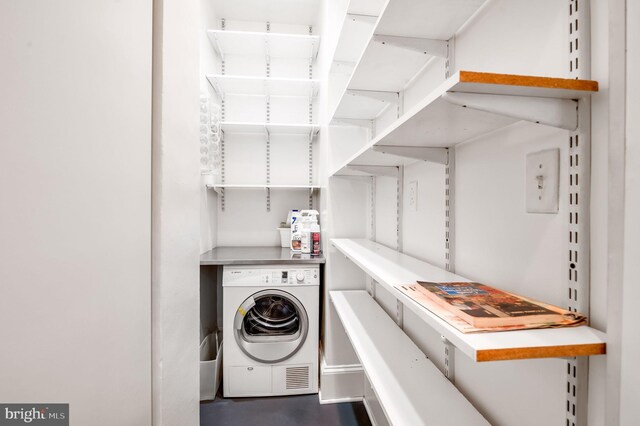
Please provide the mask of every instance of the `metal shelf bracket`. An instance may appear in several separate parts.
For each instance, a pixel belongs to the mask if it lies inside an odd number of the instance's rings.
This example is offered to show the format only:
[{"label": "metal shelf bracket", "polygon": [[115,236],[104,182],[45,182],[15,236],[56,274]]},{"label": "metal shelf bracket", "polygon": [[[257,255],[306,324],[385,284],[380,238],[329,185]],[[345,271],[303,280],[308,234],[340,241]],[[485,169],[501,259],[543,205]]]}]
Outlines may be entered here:
[{"label": "metal shelf bracket", "polygon": [[445,165],[448,164],[448,148],[442,148],[421,147],[401,146],[395,146],[375,145],[372,147],[373,151],[390,154],[402,157],[415,159],[432,162]]},{"label": "metal shelf bracket", "polygon": [[578,126],[578,104],[575,100],[566,99],[531,97],[521,96],[460,93],[448,92],[441,97],[450,103],[461,107],[484,111],[536,123],[569,130],[576,130]]},{"label": "metal shelf bracket", "polygon": [[385,45],[401,48],[412,51],[439,57],[446,58],[448,51],[448,42],[441,40],[423,38],[382,35],[377,34],[373,36],[372,41],[378,43]]}]

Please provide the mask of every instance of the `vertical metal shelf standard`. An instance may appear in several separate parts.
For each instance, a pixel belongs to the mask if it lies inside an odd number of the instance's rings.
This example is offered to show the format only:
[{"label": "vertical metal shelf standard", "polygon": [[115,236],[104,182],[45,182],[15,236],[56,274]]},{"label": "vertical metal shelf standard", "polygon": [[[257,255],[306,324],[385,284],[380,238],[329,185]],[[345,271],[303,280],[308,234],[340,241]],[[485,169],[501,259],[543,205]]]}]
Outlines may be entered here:
[{"label": "vertical metal shelf standard", "polygon": [[[578,107],[579,116],[577,130],[569,132],[568,143],[568,194],[569,230],[568,253],[568,309],[588,315],[590,306],[590,235],[589,230],[590,222],[589,211],[590,199],[591,101],[588,97],[579,100]],[[568,21],[569,61],[568,65],[570,77],[577,79],[587,79],[591,78],[590,37],[590,2],[586,0],[568,0]],[[566,426],[587,426],[588,379],[589,357],[575,357],[567,360],[566,419]]]},{"label": "vertical metal shelf standard", "polygon": [[[221,133],[221,182],[224,186],[225,182],[225,133],[221,130],[220,135]],[[221,93],[221,122],[224,122],[226,117],[225,114],[225,97],[224,93]],[[221,50],[220,52],[221,60],[221,74],[225,76],[226,70],[225,57]],[[220,208],[223,213],[225,210],[225,191],[223,188],[220,197]],[[221,20],[221,30],[226,30],[226,21],[223,17]]]}]

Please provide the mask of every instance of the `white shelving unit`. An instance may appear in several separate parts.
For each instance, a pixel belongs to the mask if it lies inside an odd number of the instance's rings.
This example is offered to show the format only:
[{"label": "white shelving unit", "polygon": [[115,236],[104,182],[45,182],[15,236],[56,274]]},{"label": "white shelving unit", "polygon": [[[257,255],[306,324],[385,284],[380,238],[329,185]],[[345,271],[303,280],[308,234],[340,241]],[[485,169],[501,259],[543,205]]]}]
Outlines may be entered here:
[{"label": "white shelving unit", "polygon": [[368,174],[355,170],[359,166],[402,166],[422,159],[446,164],[447,158],[444,149],[523,120],[546,124],[567,129],[576,129],[578,116],[576,100],[587,97],[598,91],[598,83],[594,81],[459,71],[426,96],[423,100],[397,120],[330,174],[335,175]]},{"label": "white shelving unit", "polygon": [[317,96],[319,85],[319,80],[311,79],[301,79],[262,77],[244,76],[237,76],[214,74],[216,75],[207,75],[208,81],[221,97],[228,95],[244,95],[277,96],[313,97]]},{"label": "white shelving unit", "polygon": [[234,31],[226,30],[209,30],[207,33],[210,40],[217,52],[223,57],[227,55],[235,55],[250,56],[248,55],[294,58],[315,58],[318,52],[320,37],[315,35],[291,34],[264,32]]},{"label": "white shelving unit", "polygon": [[445,425],[489,425],[483,417],[455,387],[452,383],[447,380],[435,366],[372,298],[364,291],[331,291],[330,295],[339,317],[389,422],[394,425],[419,425],[424,424]]},{"label": "white shelving unit", "polygon": [[596,330],[586,326],[551,329],[545,329],[463,334],[436,315],[396,289],[398,285],[412,284],[419,280],[423,281],[440,282],[472,281],[401,253],[369,240],[361,239],[332,239],[331,244],[362,270],[394,295],[404,306],[412,311],[430,327],[448,340],[463,353],[476,362],[538,358],[600,355],[605,353],[606,346],[603,334]]},{"label": "white shelving unit", "polygon": [[[283,33],[271,32],[271,21],[265,22],[265,32],[228,30],[223,17],[220,29],[206,31],[208,38],[220,58],[220,72],[206,75],[207,80],[221,100],[221,170],[219,182],[209,187],[220,195],[220,207],[223,212],[226,208],[225,189],[264,189],[266,194],[266,211],[271,213],[271,190],[307,190],[309,209],[313,206],[315,190],[320,189],[314,185],[314,144],[319,128],[314,119],[315,100],[318,94],[320,81],[313,78],[313,68],[319,51],[320,37],[313,34],[312,25],[306,25],[306,33]],[[225,170],[226,155],[234,150],[225,150],[226,139],[234,133],[233,144],[242,143],[242,135],[264,135],[265,168],[264,184],[246,185],[227,184]],[[272,149],[272,144],[280,142],[271,137],[277,135],[294,136],[307,146],[306,152],[308,166],[307,185],[271,185],[272,153],[279,153],[281,162],[282,154],[278,149]],[[282,73],[282,64],[295,64],[297,78],[283,78],[276,73]],[[285,108],[304,109],[306,117],[290,118],[281,113]],[[233,117],[245,108],[253,112],[264,108],[264,114],[253,114],[249,120]],[[256,70],[256,61],[264,63],[264,69]],[[236,72],[228,75],[229,65],[234,65]],[[274,122],[274,116],[285,117],[283,123],[281,118]],[[235,110],[226,106],[236,104]],[[301,181],[299,176],[291,181]]]},{"label": "white shelving unit", "polygon": [[449,45],[448,41],[463,24],[484,4],[486,0],[470,0],[454,3],[438,0],[428,0],[417,2],[413,0],[395,0],[387,3],[369,36],[370,37],[354,67],[354,70],[331,118],[350,118],[359,111],[342,104],[349,90],[364,90],[396,93],[402,91],[423,66],[433,57],[441,57],[446,58],[449,54]]},{"label": "white shelving unit", "polygon": [[[606,354],[606,334],[587,326],[566,328],[463,334],[396,288],[417,281],[469,281],[455,274],[457,243],[462,244],[465,266],[473,265],[468,245],[482,233],[469,229],[469,211],[455,212],[457,201],[468,207],[470,174],[479,173],[470,151],[483,148],[457,145],[482,140],[493,155],[482,160],[491,168],[504,159],[511,165],[521,150],[536,150],[535,146],[523,146],[522,140],[543,141],[529,136],[499,152],[501,143],[529,126],[505,128],[523,120],[567,131],[550,133],[545,146],[553,145],[564,156],[560,181],[566,205],[566,231],[559,217],[550,228],[568,242],[564,261],[566,273],[552,282],[567,280],[566,307],[589,315],[589,299],[591,95],[598,92],[598,82],[589,80],[591,59],[589,2],[569,0],[569,5],[547,4],[556,17],[567,12],[566,26],[552,25],[538,9],[499,5],[483,0],[392,0],[385,2],[380,11],[358,22],[345,16],[331,68],[329,125],[356,126],[361,129],[332,129],[336,144],[328,176],[356,176],[360,179],[329,179],[331,213],[344,221],[329,239],[334,247],[327,264],[329,277],[338,276],[327,284],[339,317],[368,376],[370,368],[362,350],[385,357],[386,343],[375,343],[377,302],[396,313],[387,314],[399,334],[418,335],[423,325],[441,336],[443,341],[424,344],[431,358],[442,356],[442,374],[456,384],[455,357],[464,355],[475,362],[566,357],[566,386],[549,391],[565,400],[567,410],[561,424],[587,425],[589,356]],[[405,246],[413,251],[424,250],[427,256],[442,256],[445,267],[441,269],[401,253]],[[515,242],[500,234],[497,240],[523,253],[539,240],[535,235],[525,235],[525,240]],[[411,194],[434,194],[438,189],[441,181],[444,205],[419,205]],[[353,268],[341,257],[341,253],[367,274],[366,282],[340,281],[341,274],[353,274]],[[459,375],[465,394],[478,396],[484,386],[470,384],[468,370]],[[392,371],[374,391],[394,381],[410,389],[401,372]],[[340,336],[328,336],[325,342],[331,353],[345,344]],[[519,34],[519,26],[536,22],[535,38]],[[396,404],[394,395],[385,392],[375,398],[383,405]],[[435,224],[416,223],[424,219],[431,221],[436,213],[443,226],[441,235]],[[420,161],[439,163],[444,167],[405,167]],[[516,405],[531,399],[531,390],[522,390]],[[521,268],[511,266],[502,276],[518,277]],[[370,288],[373,297],[364,291],[334,292],[348,285],[350,289]],[[461,220],[466,236],[456,238],[456,220]],[[482,406],[483,413],[502,410],[497,403]],[[348,195],[354,188],[367,196],[354,201]],[[487,188],[487,200],[493,200],[499,185]],[[359,43],[344,43],[350,31],[355,33]],[[472,377],[486,377],[486,370],[478,366]],[[368,239],[342,239],[346,232]],[[498,413],[496,419],[511,418],[507,424],[514,423],[510,414]],[[520,224],[533,218],[517,216],[513,222]],[[541,363],[521,362],[531,376],[530,366]],[[498,377],[499,382],[514,384],[510,377]],[[411,321],[403,321],[403,313],[412,311]],[[495,74],[499,69],[524,75]],[[517,189],[511,188],[504,192],[512,199]],[[456,195],[456,179],[460,180],[462,188]],[[485,266],[477,275],[489,276]],[[358,335],[365,335],[369,342],[358,341]],[[469,69],[460,71],[455,60]],[[508,223],[498,231],[510,232]],[[495,184],[498,178],[480,180]],[[396,250],[374,242],[378,239]],[[418,241],[426,235],[435,240]]]}]

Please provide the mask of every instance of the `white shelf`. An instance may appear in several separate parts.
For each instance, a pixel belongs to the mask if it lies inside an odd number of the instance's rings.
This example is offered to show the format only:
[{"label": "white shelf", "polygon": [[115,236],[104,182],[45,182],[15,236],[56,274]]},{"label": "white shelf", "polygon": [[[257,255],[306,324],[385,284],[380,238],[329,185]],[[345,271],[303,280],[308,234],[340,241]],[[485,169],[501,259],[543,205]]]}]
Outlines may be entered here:
[{"label": "white shelf", "polygon": [[317,95],[319,86],[319,80],[311,79],[298,79],[276,78],[221,75],[213,75],[211,74],[206,77],[214,89],[223,97],[226,95],[245,95],[278,96],[286,96],[309,97],[313,98]]},{"label": "white shelf", "polygon": [[223,189],[280,189],[303,190],[311,190],[320,189],[320,186],[310,185],[277,185],[255,184],[214,184],[212,185],[207,185],[207,188],[216,190]]},{"label": "white shelf", "polygon": [[224,57],[226,55],[255,55],[275,57],[294,58],[308,58],[315,59],[317,55],[320,41],[320,36],[310,35],[258,32],[233,31],[221,30],[208,30],[207,33],[211,42],[216,50]]},{"label": "white shelf", "polygon": [[333,58],[333,62],[337,62],[350,63],[354,66],[371,38],[373,30],[377,21],[377,16],[353,15],[349,10],[343,21]]},{"label": "white shelf", "polygon": [[350,0],[348,5],[347,12],[349,14],[361,15],[366,16],[378,16],[386,2],[386,0]]},{"label": "white shelf", "polygon": [[[484,4],[486,0],[466,0],[453,3],[445,0],[395,0],[388,2],[377,22],[369,41],[357,61],[346,89],[375,90],[379,91],[396,92],[402,91],[417,73],[433,56],[427,53],[397,46],[390,43],[382,44],[376,36],[393,36],[417,38],[447,42],[463,24]],[[338,107],[332,116],[337,116]]]},{"label": "white shelf", "polygon": [[604,334],[587,326],[561,328],[463,334],[439,317],[396,289],[396,286],[414,283],[419,280],[437,282],[471,281],[463,277],[454,274],[371,241],[363,239],[332,239],[331,244],[370,276],[393,294],[405,307],[413,312],[429,326],[446,338],[462,352],[476,362],[519,359],[584,356],[604,354],[606,349]]},{"label": "white shelf", "polygon": [[364,120],[372,120],[376,118],[385,111],[388,107],[397,108],[398,104],[398,96],[394,101],[388,100],[382,100],[370,98],[357,92],[347,91],[343,96],[340,103],[337,108],[334,115],[334,120],[338,120],[341,118]]},{"label": "white shelf", "polygon": [[396,425],[485,425],[489,424],[462,394],[443,375],[373,299],[364,291],[331,291],[330,295],[338,315],[390,423]]},{"label": "white shelf", "polygon": [[221,128],[224,132],[233,133],[247,133],[252,134],[269,132],[270,134],[308,135],[306,136],[313,137],[319,132],[319,126],[312,124],[297,124],[277,123],[255,122],[232,122],[226,121],[221,123]]},{"label": "white shelf", "polygon": [[[569,107],[569,115],[565,117],[568,121],[578,118],[575,107],[567,104],[568,100],[586,97],[598,91],[598,83],[594,81],[459,71],[430,93],[420,102],[398,119],[339,167],[331,175],[349,174],[348,165],[374,165],[397,166],[413,163],[417,158],[403,158],[375,151],[389,146],[398,147],[447,148],[501,128],[522,120],[529,101],[535,103],[531,117],[527,117],[530,121],[534,121],[537,113],[541,118],[562,116],[559,109]],[[462,105],[452,98],[459,95],[471,97],[477,96],[479,105],[470,106]],[[563,121],[553,124],[559,127],[565,126]],[[499,109],[494,106],[499,103]]]}]

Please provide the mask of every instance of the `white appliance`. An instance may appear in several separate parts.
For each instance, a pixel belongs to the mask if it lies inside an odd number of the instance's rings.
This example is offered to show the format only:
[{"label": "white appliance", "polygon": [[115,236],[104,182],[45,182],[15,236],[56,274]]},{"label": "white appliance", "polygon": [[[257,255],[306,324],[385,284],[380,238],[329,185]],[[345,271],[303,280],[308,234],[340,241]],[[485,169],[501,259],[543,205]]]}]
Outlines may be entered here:
[{"label": "white appliance", "polygon": [[316,393],[318,389],[319,284],[319,267],[315,265],[270,265],[258,266],[224,267],[223,275],[223,391],[225,397],[265,396]]}]

